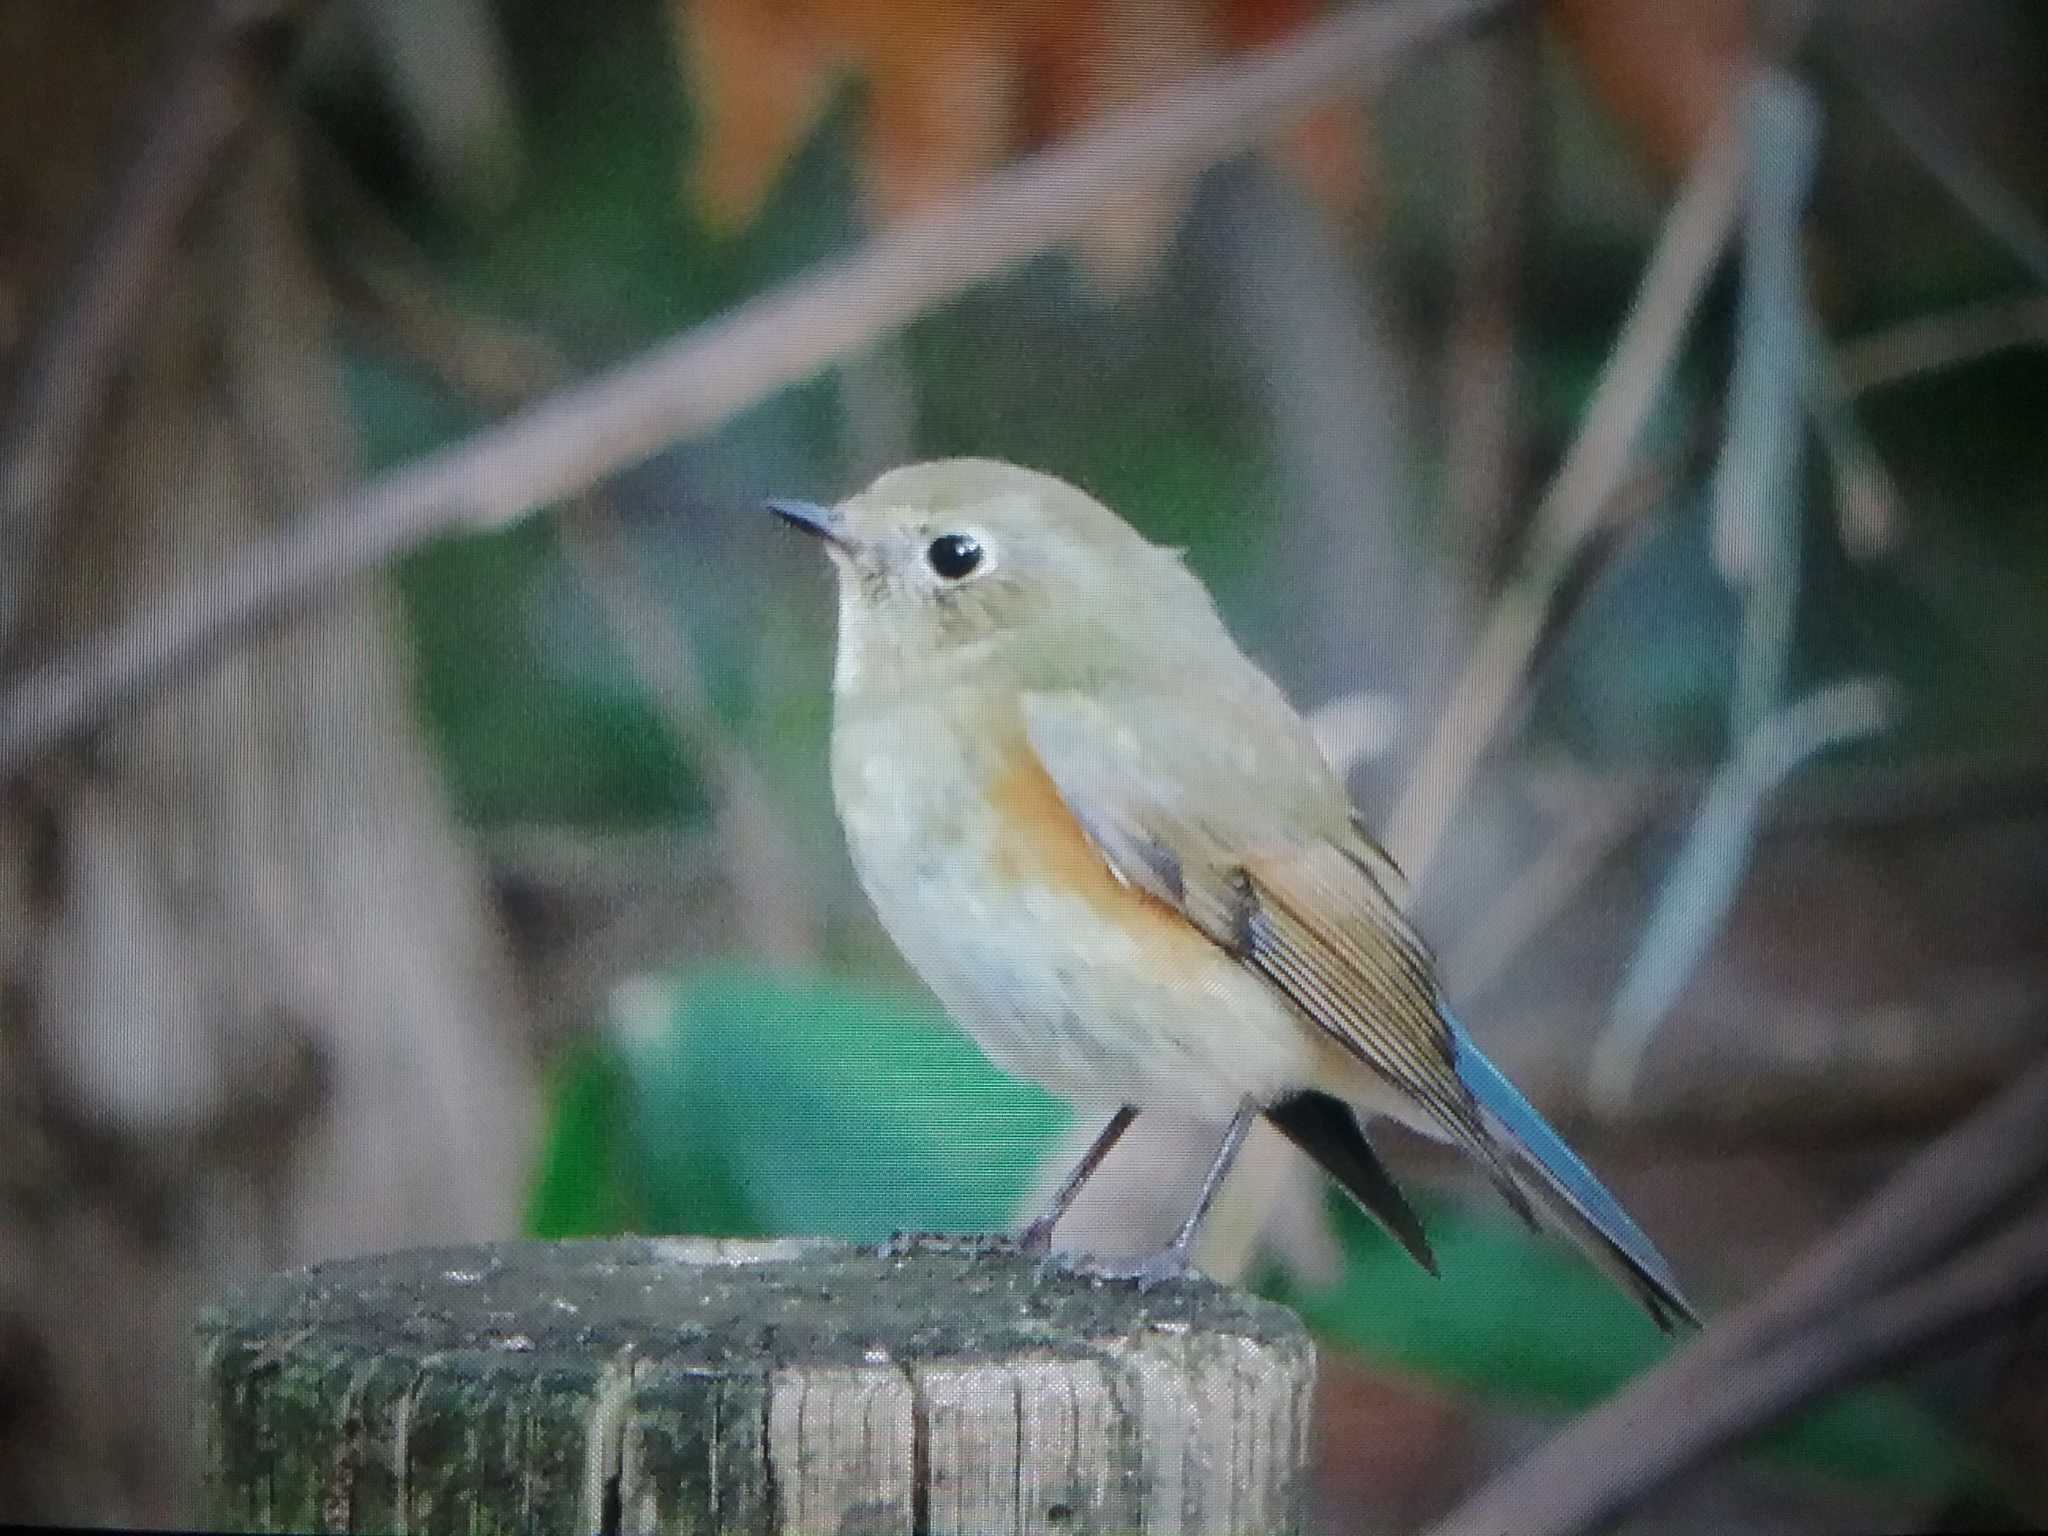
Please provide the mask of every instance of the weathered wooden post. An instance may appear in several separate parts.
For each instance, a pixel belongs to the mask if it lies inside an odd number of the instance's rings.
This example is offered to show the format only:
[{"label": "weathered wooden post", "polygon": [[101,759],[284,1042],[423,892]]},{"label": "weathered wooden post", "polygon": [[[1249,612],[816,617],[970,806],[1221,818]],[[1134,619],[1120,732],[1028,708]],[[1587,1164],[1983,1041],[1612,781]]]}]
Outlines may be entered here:
[{"label": "weathered wooden post", "polygon": [[1284,1309],[1199,1280],[1153,1289],[1051,1272],[1010,1251],[936,1239],[878,1249],[819,1243],[634,1238],[432,1249],[336,1262],[260,1280],[210,1311],[200,1323],[199,1408],[207,1524],[219,1529],[499,1533],[818,1532],[1271,1533],[1298,1529],[1314,1355],[1303,1327]]}]

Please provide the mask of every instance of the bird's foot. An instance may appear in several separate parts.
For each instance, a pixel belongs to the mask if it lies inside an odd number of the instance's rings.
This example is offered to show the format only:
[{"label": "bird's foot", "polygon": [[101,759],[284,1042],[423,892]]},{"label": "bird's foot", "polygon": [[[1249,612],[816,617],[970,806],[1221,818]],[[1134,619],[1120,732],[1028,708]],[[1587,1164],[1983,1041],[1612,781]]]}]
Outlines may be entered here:
[{"label": "bird's foot", "polygon": [[1162,1286],[1186,1281],[1198,1274],[1186,1248],[1175,1243],[1138,1258],[1113,1260],[1092,1256],[1077,1255],[1069,1257],[1050,1255],[1041,1260],[1040,1272],[1057,1271],[1089,1278],[1134,1284],[1140,1292],[1149,1292]]},{"label": "bird's foot", "polygon": [[1033,1255],[1034,1250],[1026,1246],[1025,1234],[1015,1234],[1005,1231],[994,1231],[975,1235],[969,1240],[972,1252],[979,1258],[995,1258],[1028,1257]]}]

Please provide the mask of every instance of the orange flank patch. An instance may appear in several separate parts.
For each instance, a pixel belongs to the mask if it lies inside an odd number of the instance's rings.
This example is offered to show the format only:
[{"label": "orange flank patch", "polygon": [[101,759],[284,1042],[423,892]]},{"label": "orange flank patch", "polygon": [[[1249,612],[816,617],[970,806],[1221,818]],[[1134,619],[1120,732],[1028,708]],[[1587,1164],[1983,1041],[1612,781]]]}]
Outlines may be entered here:
[{"label": "orange flank patch", "polygon": [[1041,884],[1084,901],[1105,922],[1124,928],[1149,951],[1168,953],[1178,966],[1196,967],[1215,962],[1221,952],[1181,914],[1148,893],[1126,886],[1116,875],[1067,806],[1056,785],[1028,744],[1019,739],[989,789],[989,806],[999,825],[993,849],[993,872],[1000,879]]}]

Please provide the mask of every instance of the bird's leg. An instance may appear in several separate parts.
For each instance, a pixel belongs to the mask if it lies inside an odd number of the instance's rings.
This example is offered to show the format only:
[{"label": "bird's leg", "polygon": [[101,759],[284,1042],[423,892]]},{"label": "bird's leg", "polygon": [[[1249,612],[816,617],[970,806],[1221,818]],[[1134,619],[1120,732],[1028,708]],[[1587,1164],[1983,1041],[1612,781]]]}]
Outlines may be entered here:
[{"label": "bird's leg", "polygon": [[1194,1204],[1173,1239],[1164,1248],[1129,1265],[1090,1264],[1089,1269],[1108,1277],[1135,1280],[1142,1290],[1185,1276],[1191,1269],[1191,1253],[1201,1225],[1210,1210],[1247,1137],[1259,1106],[1249,1098],[1244,1100],[1226,1129],[1214,1160],[1204,1178]]},{"label": "bird's leg", "polygon": [[1018,1251],[1028,1254],[1043,1254],[1049,1251],[1054,1228],[1087,1182],[1136,1118],[1138,1111],[1132,1105],[1122,1105],[1114,1114],[1065,1177],[1052,1196],[1045,1210],[1024,1228],[1017,1240]]},{"label": "bird's leg", "polygon": [[1184,1270],[1187,1266],[1199,1228],[1211,1208],[1249,1133],[1258,1106],[1248,1097],[1242,1103],[1226,1130],[1213,1163],[1205,1176],[1192,1208],[1163,1254],[1172,1255]]}]

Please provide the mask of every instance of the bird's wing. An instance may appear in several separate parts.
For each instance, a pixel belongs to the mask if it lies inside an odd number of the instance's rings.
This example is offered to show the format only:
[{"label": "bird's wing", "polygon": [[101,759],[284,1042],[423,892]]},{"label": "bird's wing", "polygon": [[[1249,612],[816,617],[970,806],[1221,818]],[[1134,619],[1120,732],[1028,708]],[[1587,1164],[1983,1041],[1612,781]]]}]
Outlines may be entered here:
[{"label": "bird's wing", "polygon": [[1274,732],[1262,740],[1223,742],[1201,708],[1160,693],[1103,697],[1062,691],[1029,694],[1022,705],[1026,738],[1066,806],[1117,878],[1179,912],[1212,941],[1275,987],[1296,1012],[1416,1103],[1447,1137],[1477,1158],[1514,1209],[1533,1222],[1531,1207],[1457,1069],[1455,1041],[1442,1009],[1431,957],[1388,890],[1389,860],[1356,832],[1347,803],[1296,720],[1268,717]]}]

